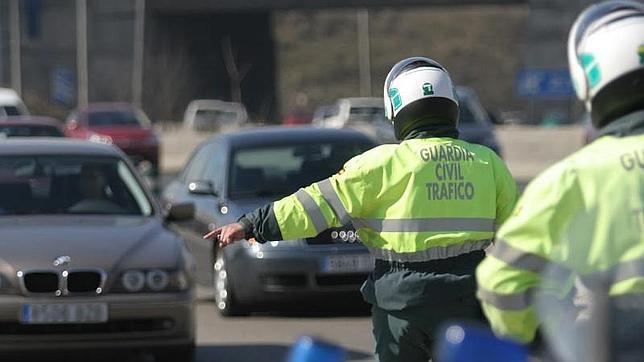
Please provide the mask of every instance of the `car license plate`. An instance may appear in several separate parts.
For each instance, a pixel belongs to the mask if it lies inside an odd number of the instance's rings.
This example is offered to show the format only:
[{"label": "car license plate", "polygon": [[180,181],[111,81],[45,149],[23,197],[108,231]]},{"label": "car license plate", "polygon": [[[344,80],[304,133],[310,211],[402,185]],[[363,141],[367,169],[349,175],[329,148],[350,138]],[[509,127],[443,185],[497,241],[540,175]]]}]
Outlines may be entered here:
[{"label": "car license plate", "polygon": [[108,308],[106,303],[52,303],[50,304],[23,304],[21,312],[20,321],[24,324],[65,324],[88,323],[102,323],[108,321]]},{"label": "car license plate", "polygon": [[374,266],[374,258],[370,255],[333,255],[326,258],[323,268],[323,271],[329,273],[338,273],[361,272],[369,272],[373,270]]}]

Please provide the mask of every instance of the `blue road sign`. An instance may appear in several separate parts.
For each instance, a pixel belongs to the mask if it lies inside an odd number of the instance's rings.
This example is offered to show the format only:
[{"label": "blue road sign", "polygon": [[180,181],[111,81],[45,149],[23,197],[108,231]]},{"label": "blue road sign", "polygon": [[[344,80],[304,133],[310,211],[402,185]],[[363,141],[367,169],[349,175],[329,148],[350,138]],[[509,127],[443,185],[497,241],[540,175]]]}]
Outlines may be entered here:
[{"label": "blue road sign", "polygon": [[51,73],[51,97],[57,102],[66,106],[72,106],[74,103],[75,86],[74,81],[74,74],[70,68],[62,66],[56,66]]},{"label": "blue road sign", "polygon": [[558,98],[568,98],[574,96],[574,91],[570,75],[568,69],[524,69],[517,74],[516,85],[517,94],[522,97]]}]

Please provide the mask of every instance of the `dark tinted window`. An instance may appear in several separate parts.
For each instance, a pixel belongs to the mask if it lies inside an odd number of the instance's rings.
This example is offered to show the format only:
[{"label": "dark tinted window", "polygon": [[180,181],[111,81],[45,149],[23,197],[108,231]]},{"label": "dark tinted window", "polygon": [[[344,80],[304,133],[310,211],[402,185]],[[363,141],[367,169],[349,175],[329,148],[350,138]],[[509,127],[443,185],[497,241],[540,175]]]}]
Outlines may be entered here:
[{"label": "dark tinted window", "polygon": [[206,149],[204,153],[206,154],[208,158],[205,162],[205,170],[203,175],[203,179],[211,182],[215,191],[221,192],[223,188],[223,179],[225,168],[224,147],[219,143],[211,143]]},{"label": "dark tinted window", "polygon": [[137,117],[135,113],[130,111],[94,111],[87,114],[88,124],[90,127],[113,126],[140,126],[141,124]]},{"label": "dark tinted window", "polygon": [[0,112],[1,113],[7,116],[16,116],[21,115],[21,113],[19,109],[15,106],[6,105],[1,107],[2,112]]},{"label": "dark tinted window", "polygon": [[350,115],[353,116],[376,117],[384,117],[384,109],[380,107],[355,107],[350,109]]},{"label": "dark tinted window", "polygon": [[152,206],[140,185],[126,164],[118,158],[82,156],[1,156],[0,161],[0,215],[25,214],[108,214],[131,215],[151,215]]},{"label": "dark tinted window", "polygon": [[372,145],[365,143],[348,143],[326,143],[296,144],[238,149],[234,151],[230,167],[229,192],[231,198],[253,197],[264,196],[270,197],[287,195],[295,191],[299,188],[328,177],[340,171],[346,161],[372,147]]},{"label": "dark tinted window", "polygon": [[6,126],[0,124],[0,138],[5,137],[64,137],[63,133],[56,127],[52,126],[40,125],[16,125]]}]

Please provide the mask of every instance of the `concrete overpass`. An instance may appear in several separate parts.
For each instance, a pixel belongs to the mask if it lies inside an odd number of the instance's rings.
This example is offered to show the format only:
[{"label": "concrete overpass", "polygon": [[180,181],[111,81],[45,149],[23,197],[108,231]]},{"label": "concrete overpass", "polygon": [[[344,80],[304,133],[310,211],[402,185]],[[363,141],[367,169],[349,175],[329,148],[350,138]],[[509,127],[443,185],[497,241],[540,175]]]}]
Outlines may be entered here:
[{"label": "concrete overpass", "polygon": [[[381,7],[433,6],[498,5],[524,4],[528,0],[219,0],[215,1],[195,0],[155,0],[146,2],[148,9],[146,34],[150,35],[146,40],[146,78],[151,82],[162,81],[169,76],[174,79],[174,75],[168,73],[168,68],[157,63],[180,64],[173,69],[182,69],[184,64],[189,64],[181,73],[193,80],[178,97],[185,98],[178,102],[184,104],[191,98],[204,97],[230,99],[234,87],[222,51],[230,45],[237,55],[236,66],[247,67],[247,73],[241,84],[241,94],[250,111],[261,118],[276,118],[276,105],[275,46],[272,36],[271,12],[276,10]],[[169,105],[167,101],[158,102],[158,86],[153,84],[145,88],[154,90],[144,96],[144,103],[150,105],[159,104],[148,108],[155,109]],[[180,86],[181,79],[174,83]]]},{"label": "concrete overpass", "polygon": [[445,6],[502,4],[518,4],[527,3],[529,0],[219,0],[215,1],[193,0],[155,0],[150,2],[150,6],[157,11],[168,12],[209,12],[232,11],[290,10],[295,9],[311,9],[334,8],[351,7],[355,8],[364,7],[374,8],[379,7],[422,6]]},{"label": "concrete overpass", "polygon": [[[272,11],[292,9],[358,8],[423,6],[506,5],[527,4],[530,10],[526,24],[527,44],[521,62],[523,67],[565,68],[565,35],[577,12],[592,1],[585,0],[302,0],[147,0],[146,4],[143,97],[144,108],[155,118],[178,118],[190,99],[201,97],[231,99],[231,77],[224,54],[228,53],[239,73],[244,73],[241,89],[242,99],[253,113],[274,119],[277,103],[275,46],[271,21]],[[25,93],[32,92],[39,103],[43,101],[58,105],[61,115],[74,105],[76,50],[74,24],[75,2],[67,0],[49,0],[44,2],[19,2],[24,12],[27,3],[40,3],[40,15],[25,18],[41,20],[35,34],[22,30],[22,75]],[[128,101],[132,99],[131,86],[134,12],[132,0],[88,1],[88,24],[90,101],[107,100]],[[0,82],[9,87],[8,6],[9,0],[0,0],[0,71]],[[52,89],[56,89],[56,81],[62,75],[63,93],[68,92],[72,101],[60,106]]]}]

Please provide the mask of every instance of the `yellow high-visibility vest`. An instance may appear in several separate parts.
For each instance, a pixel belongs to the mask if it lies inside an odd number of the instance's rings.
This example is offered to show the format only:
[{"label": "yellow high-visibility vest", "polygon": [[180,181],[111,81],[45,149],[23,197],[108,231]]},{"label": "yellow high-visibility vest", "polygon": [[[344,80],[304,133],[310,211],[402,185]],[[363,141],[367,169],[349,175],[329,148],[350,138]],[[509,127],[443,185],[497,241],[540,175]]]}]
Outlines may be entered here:
[{"label": "yellow high-visibility vest", "polygon": [[360,239],[377,259],[407,262],[416,262],[447,258],[478,250],[482,250],[491,243],[495,230],[511,213],[517,197],[516,183],[502,160],[492,151],[485,147],[450,138],[407,139],[398,145],[382,145],[351,159],[338,174],[302,189],[295,193],[274,203],[274,213],[284,240],[302,237],[312,237],[326,229],[352,223]]},{"label": "yellow high-visibility vest", "polygon": [[525,342],[532,341],[539,323],[534,306],[534,292],[541,285],[558,285],[562,290],[556,292],[561,296],[570,291],[576,279],[590,289],[603,288],[612,297],[640,298],[640,303],[644,303],[644,134],[624,137],[604,136],[544,172],[527,187],[513,214],[499,231],[496,244],[477,270],[478,294],[487,317],[496,333]]}]

